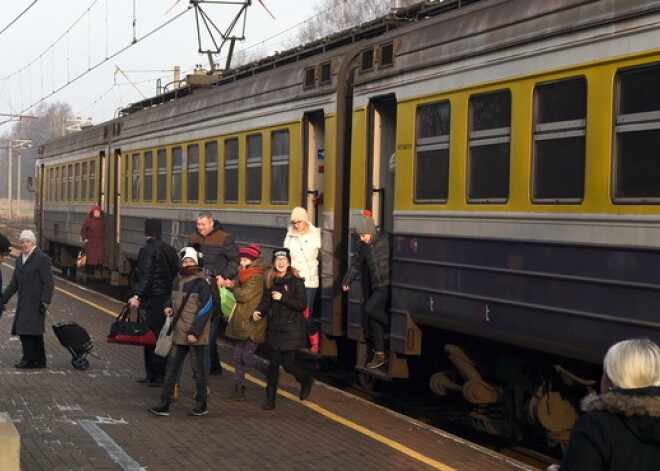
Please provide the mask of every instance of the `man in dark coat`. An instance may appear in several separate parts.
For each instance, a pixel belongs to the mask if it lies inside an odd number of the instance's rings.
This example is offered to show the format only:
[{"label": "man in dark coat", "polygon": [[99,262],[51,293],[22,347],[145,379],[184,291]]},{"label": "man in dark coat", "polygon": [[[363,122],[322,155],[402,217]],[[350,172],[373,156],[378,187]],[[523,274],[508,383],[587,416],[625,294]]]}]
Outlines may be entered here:
[{"label": "man in dark coat", "polygon": [[36,246],[36,235],[30,230],[25,230],[19,235],[22,253],[17,259],[15,269],[11,280],[3,294],[3,301],[5,305],[17,291],[18,299],[11,335],[18,335],[21,341],[23,353],[21,361],[15,364],[15,368],[46,368],[46,360],[43,336],[45,328],[45,314],[48,306],[51,302],[54,286],[51,258]]},{"label": "man in dark coat", "polygon": [[[130,308],[138,308],[141,304],[145,311],[149,328],[158,336],[165,321],[163,311],[168,300],[172,289],[172,284],[178,269],[178,256],[174,248],[160,240],[161,232],[161,221],[157,219],[146,219],[144,232],[146,237],[146,244],[139,249],[137,263],[138,281],[134,288],[134,294],[128,301]],[[144,346],[144,358],[146,373],[146,377],[137,382],[155,387],[162,386],[165,374],[166,359],[155,354],[155,347]]]},{"label": "man in dark coat", "polygon": [[219,313],[219,300],[217,295],[218,291],[216,284],[225,286],[226,281],[231,280],[238,274],[238,258],[239,248],[233,236],[223,231],[219,222],[214,220],[211,211],[201,211],[197,218],[196,226],[197,230],[189,237],[189,246],[198,246],[203,256],[200,264],[204,269],[211,284],[214,297],[214,306],[212,315],[211,334],[209,345],[209,356],[207,368],[209,374],[221,374],[222,370],[219,359],[216,340],[220,318]]},{"label": "man in dark coat", "polygon": [[374,357],[365,367],[372,369],[378,368],[386,362],[384,348],[384,334],[389,325],[389,316],[386,310],[386,306],[389,296],[390,274],[390,249],[387,235],[378,231],[374,221],[370,215],[364,214],[357,221],[355,231],[360,239],[356,252],[355,258],[342,282],[342,290],[348,291],[352,282],[360,275],[364,263],[366,267],[365,274],[369,276],[371,287],[371,293],[365,304],[365,311],[369,324],[369,329],[373,337]]}]

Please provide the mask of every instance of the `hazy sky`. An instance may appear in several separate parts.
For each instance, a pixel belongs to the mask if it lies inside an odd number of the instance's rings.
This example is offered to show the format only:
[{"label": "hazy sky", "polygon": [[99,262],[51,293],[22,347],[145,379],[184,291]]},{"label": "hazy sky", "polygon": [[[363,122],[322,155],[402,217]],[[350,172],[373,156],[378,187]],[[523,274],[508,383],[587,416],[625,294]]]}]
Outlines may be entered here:
[{"label": "hazy sky", "polygon": [[[159,77],[163,86],[173,80],[173,66],[180,66],[183,73],[190,72],[199,64],[208,69],[208,56],[199,54],[195,12],[186,0],[107,0],[0,0],[0,114],[20,113],[43,98],[48,102],[65,102],[71,105],[75,117],[90,118],[95,123],[111,119],[118,109],[145,97],[156,96],[156,81]],[[236,51],[244,50],[251,55],[264,51],[270,53],[290,47],[297,25],[313,15],[316,0],[262,0],[277,19],[271,18],[257,0],[253,0],[253,4],[247,11],[246,40],[237,44]],[[219,29],[225,31],[239,10],[237,5],[204,4],[203,8]],[[216,60],[223,66],[228,43]],[[203,37],[203,49],[212,47],[212,43]],[[233,31],[238,35],[242,33],[242,20]],[[8,130],[8,125],[1,125],[0,133]],[[0,115],[0,122],[8,119]]]}]

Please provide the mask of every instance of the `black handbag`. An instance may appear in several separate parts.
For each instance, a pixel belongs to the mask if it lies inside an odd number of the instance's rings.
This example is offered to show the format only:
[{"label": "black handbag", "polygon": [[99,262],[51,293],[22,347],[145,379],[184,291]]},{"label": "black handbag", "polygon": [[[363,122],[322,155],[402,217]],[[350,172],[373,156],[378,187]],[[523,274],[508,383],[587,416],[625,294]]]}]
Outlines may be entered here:
[{"label": "black handbag", "polygon": [[155,333],[147,326],[145,311],[141,308],[135,309],[136,313],[135,321],[131,320],[131,313],[133,310],[127,305],[125,305],[116,320],[111,324],[110,331],[107,337],[107,342],[120,344],[144,346],[155,346],[157,339]]}]

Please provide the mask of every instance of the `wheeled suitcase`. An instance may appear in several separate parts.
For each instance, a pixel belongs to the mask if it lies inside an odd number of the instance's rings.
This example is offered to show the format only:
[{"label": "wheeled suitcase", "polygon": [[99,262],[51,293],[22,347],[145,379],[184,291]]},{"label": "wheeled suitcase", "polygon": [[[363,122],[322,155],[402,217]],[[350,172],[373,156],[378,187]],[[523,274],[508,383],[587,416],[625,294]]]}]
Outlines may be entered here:
[{"label": "wheeled suitcase", "polygon": [[89,362],[86,358],[93,348],[92,341],[86,329],[75,322],[71,321],[67,322],[61,322],[52,326],[55,334],[61,344],[69,350],[73,358],[71,362],[73,367],[78,370],[87,370],[89,367]]}]

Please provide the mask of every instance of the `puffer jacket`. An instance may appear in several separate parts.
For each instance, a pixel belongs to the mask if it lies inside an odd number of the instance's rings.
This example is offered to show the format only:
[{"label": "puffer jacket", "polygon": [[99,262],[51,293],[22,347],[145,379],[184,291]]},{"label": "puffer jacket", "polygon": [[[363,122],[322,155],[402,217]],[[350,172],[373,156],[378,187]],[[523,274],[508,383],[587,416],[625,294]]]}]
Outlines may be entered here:
[{"label": "puffer jacket", "polygon": [[[306,322],[302,315],[307,306],[305,287],[302,279],[288,275],[281,278],[274,278],[272,287],[264,290],[262,301],[256,309],[268,318],[266,341],[267,345],[273,349],[282,351],[293,350],[306,347]],[[276,302],[272,298],[272,291],[282,292],[282,298]]]},{"label": "puffer jacket", "polygon": [[310,288],[319,288],[319,255],[321,247],[321,230],[310,223],[309,226],[309,232],[305,234],[299,234],[289,228],[284,240],[283,246],[290,250],[291,260],[291,265],[298,270],[299,274],[304,280],[305,287]]},{"label": "puffer jacket", "polygon": [[238,258],[239,248],[235,241],[234,236],[222,231],[219,221],[214,221],[214,227],[209,234],[203,236],[196,230],[189,238],[189,245],[198,244],[201,246],[202,258],[199,264],[206,270],[210,272],[214,275],[220,275],[227,279],[233,279],[238,272]]},{"label": "puffer jacket", "polygon": [[204,273],[200,270],[197,274],[185,276],[179,275],[175,280],[172,287],[171,298],[167,305],[173,309],[173,314],[176,315],[187,293],[191,293],[172,332],[172,343],[178,345],[189,345],[187,337],[190,333],[199,339],[194,345],[207,345],[209,341],[210,325],[210,317],[212,308],[211,287],[207,282]]},{"label": "puffer jacket", "polygon": [[598,395],[589,396],[582,400],[582,408],[586,413],[578,421],[571,434],[570,441],[560,468],[563,471],[622,471],[626,470],[645,471],[654,471],[660,468],[660,387],[649,387],[637,389],[621,389]]},{"label": "puffer jacket", "polygon": [[265,340],[267,321],[265,318],[258,322],[254,322],[252,314],[261,301],[264,290],[265,273],[267,266],[265,260],[260,257],[250,264],[248,269],[259,271],[262,273],[254,272],[245,282],[240,282],[241,274],[234,280],[234,286],[233,293],[237,303],[233,314],[226,327],[225,334],[228,337],[239,340],[244,340],[249,339],[255,343],[262,344]]},{"label": "puffer jacket", "polygon": [[349,286],[360,275],[362,264],[365,262],[368,268],[371,286],[373,290],[387,288],[390,284],[390,248],[387,233],[379,233],[375,234],[370,243],[359,242],[354,259],[342,282],[342,286]]},{"label": "puffer jacket", "polygon": [[138,280],[134,288],[134,294],[142,298],[147,298],[171,293],[172,287],[172,282],[176,269],[168,259],[164,252],[166,244],[159,240],[150,237],[139,251],[137,263]]}]

